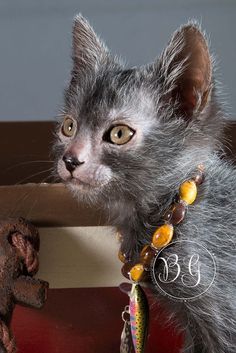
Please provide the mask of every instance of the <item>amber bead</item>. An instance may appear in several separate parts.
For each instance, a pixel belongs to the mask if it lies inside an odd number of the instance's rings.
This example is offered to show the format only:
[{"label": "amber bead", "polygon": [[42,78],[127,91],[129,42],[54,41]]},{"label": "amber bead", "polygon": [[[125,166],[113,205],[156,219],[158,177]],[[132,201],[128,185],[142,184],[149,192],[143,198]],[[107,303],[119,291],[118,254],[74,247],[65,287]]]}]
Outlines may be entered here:
[{"label": "amber bead", "polygon": [[118,257],[121,262],[126,263],[128,260],[126,254],[124,253],[120,250],[119,249],[118,256]]},{"label": "amber bead", "polygon": [[156,254],[156,252],[154,248],[153,248],[149,245],[145,245],[142,250],[140,256],[140,260],[143,265],[145,270],[149,270],[151,264]]},{"label": "amber bead", "polygon": [[180,199],[184,201],[187,204],[191,204],[195,201],[197,194],[197,189],[196,184],[194,180],[187,180],[181,184],[179,192]]},{"label": "amber bead", "polygon": [[135,265],[131,268],[130,273],[130,279],[134,281],[134,282],[138,282],[142,280],[144,277],[144,272],[145,272],[143,264],[139,263]]},{"label": "amber bead", "polygon": [[172,225],[177,225],[184,219],[186,211],[186,205],[182,202],[180,202],[173,205],[172,214],[170,221]]},{"label": "amber bead", "polygon": [[122,275],[128,279],[130,279],[130,271],[133,266],[131,263],[126,263],[122,266],[121,271]]},{"label": "amber bead", "polygon": [[174,230],[173,226],[170,224],[165,224],[156,229],[156,230],[153,235],[152,242],[152,246],[157,249],[165,246],[171,242],[173,236]]}]

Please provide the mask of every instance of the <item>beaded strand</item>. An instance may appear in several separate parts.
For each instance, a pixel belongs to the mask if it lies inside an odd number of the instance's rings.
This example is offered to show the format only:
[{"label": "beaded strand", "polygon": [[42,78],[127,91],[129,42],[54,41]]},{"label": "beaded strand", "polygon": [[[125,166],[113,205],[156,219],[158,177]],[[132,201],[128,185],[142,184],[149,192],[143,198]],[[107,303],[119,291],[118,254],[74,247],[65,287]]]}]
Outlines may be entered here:
[{"label": "beaded strand", "polygon": [[174,234],[174,227],[182,222],[185,216],[188,205],[193,204],[197,196],[197,188],[204,180],[204,169],[202,165],[199,165],[196,173],[193,178],[185,181],[180,185],[178,201],[174,201],[163,217],[163,224],[156,229],[152,237],[151,243],[144,246],[141,251],[139,259],[139,262],[134,265],[130,262],[128,260],[125,254],[119,251],[118,256],[120,261],[124,263],[121,271],[124,276],[134,282],[144,281],[148,271],[150,270],[150,266],[154,258],[160,250],[162,248],[170,243]]}]

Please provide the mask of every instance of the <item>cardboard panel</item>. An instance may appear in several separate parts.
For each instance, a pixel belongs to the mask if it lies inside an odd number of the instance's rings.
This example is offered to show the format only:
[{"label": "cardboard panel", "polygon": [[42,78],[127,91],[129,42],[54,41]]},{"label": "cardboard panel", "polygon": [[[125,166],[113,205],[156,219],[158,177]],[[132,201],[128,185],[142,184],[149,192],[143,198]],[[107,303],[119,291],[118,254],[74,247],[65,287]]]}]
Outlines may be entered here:
[{"label": "cardboard panel", "polygon": [[121,268],[122,264],[118,259],[119,242],[112,227],[61,227],[59,228],[40,228],[40,235],[41,242],[40,251],[40,270],[37,277],[42,278],[50,283],[50,288],[72,288],[95,287],[107,287],[118,286],[125,279],[121,274]]}]

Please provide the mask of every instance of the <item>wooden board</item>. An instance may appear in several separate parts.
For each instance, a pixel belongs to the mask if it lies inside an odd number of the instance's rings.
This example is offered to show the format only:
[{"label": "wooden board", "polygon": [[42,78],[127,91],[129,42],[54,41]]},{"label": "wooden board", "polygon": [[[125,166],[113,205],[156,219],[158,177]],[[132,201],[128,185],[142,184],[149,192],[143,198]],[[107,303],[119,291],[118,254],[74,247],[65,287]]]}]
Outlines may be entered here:
[{"label": "wooden board", "polygon": [[73,199],[71,193],[61,184],[42,184],[30,183],[32,184],[16,185],[12,185],[0,186],[0,219],[23,217],[31,221],[37,226],[43,227],[70,226],[85,226],[104,225],[105,220],[102,214],[102,207],[92,208],[78,203],[77,200]]}]

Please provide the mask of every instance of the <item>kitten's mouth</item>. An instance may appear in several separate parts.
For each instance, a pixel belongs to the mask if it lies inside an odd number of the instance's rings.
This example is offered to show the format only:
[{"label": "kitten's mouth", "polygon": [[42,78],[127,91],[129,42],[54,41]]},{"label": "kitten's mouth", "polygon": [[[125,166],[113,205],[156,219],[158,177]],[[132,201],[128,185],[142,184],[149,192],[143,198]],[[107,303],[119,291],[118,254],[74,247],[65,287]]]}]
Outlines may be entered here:
[{"label": "kitten's mouth", "polygon": [[73,184],[71,185],[86,187],[86,188],[90,188],[93,187],[91,184],[81,180],[81,179],[76,178],[72,176],[67,182]]},{"label": "kitten's mouth", "polygon": [[71,176],[71,178],[67,180],[67,183],[73,185],[74,187],[78,187],[80,189],[89,190],[101,187],[103,185],[93,183],[89,183],[82,180],[78,178]]},{"label": "kitten's mouth", "polygon": [[109,182],[109,178],[104,178],[98,177],[99,172],[98,174],[97,170],[79,173],[79,172],[75,170],[70,172],[64,168],[64,164],[59,163],[58,166],[58,174],[63,182],[71,189],[74,191],[78,190],[79,193],[80,191],[84,193],[89,192],[94,192],[95,190],[96,194],[103,186]]}]

